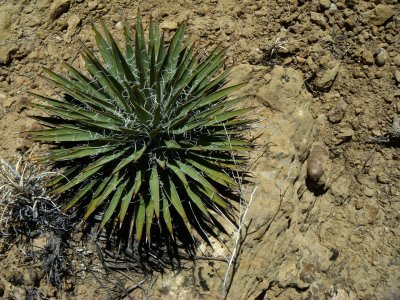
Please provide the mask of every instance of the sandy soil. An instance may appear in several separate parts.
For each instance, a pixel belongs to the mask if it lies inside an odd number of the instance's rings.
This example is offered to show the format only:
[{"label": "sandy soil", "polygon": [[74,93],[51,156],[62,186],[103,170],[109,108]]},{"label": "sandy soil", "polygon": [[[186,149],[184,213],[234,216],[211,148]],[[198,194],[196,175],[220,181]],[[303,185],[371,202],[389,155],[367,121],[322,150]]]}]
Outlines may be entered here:
[{"label": "sandy soil", "polygon": [[[233,273],[229,273],[229,285],[223,290],[223,281],[228,265],[226,261],[204,261],[186,264],[181,273],[143,275],[133,272],[106,273],[99,262],[95,245],[88,249],[75,235],[68,252],[72,272],[63,281],[61,289],[52,288],[40,262],[24,255],[24,247],[44,247],[47,237],[10,244],[0,244],[0,298],[13,299],[142,299],[400,299],[400,241],[399,237],[400,187],[400,41],[400,6],[396,0],[277,0],[217,0],[137,1],[121,0],[109,1],[89,0],[0,0],[0,157],[13,160],[34,145],[16,133],[38,126],[29,116],[38,112],[28,106],[32,100],[27,91],[50,95],[57,95],[40,76],[43,66],[62,73],[62,62],[68,62],[82,68],[84,63],[79,56],[79,40],[91,46],[95,44],[90,25],[103,18],[117,38],[122,36],[121,22],[125,19],[133,26],[138,7],[147,23],[151,16],[158,19],[166,32],[171,35],[181,22],[188,20],[188,36],[197,43],[201,55],[208,52],[218,43],[229,48],[227,65],[235,65],[231,80],[246,80],[250,82],[243,92],[248,95],[248,102],[259,107],[261,126],[255,130],[268,132],[257,142],[267,144],[270,136],[280,150],[272,149],[271,156],[264,158],[269,169],[278,168],[287,157],[277,154],[290,152],[298,170],[287,191],[293,191],[271,217],[277,193],[267,188],[264,169],[258,164],[253,170],[261,191],[264,185],[266,192],[254,201],[254,208],[249,214]],[[270,129],[274,123],[286,128],[278,140]],[[285,148],[286,140],[292,141],[290,151]],[[214,257],[215,251],[203,250]],[[232,250],[234,242],[226,242]]]}]

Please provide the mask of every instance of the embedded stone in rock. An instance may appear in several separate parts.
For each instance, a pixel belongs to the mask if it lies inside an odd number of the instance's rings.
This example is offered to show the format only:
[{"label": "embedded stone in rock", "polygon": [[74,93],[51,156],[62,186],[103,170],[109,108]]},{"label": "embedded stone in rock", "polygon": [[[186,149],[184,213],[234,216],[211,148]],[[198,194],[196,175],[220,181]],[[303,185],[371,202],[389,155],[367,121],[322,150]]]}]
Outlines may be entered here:
[{"label": "embedded stone in rock", "polygon": [[306,264],[300,273],[300,279],[304,282],[309,283],[311,284],[315,279],[316,267],[312,264]]},{"label": "embedded stone in rock", "polygon": [[49,18],[50,16],[50,21],[54,21],[56,19],[69,9],[70,5],[70,0],[57,0],[51,5],[50,9],[50,13]]},{"label": "embedded stone in rock", "polygon": [[313,183],[320,187],[327,184],[329,174],[328,169],[329,152],[325,145],[321,143],[317,142],[313,144],[310,153],[310,155],[307,161],[307,179]]},{"label": "embedded stone in rock", "polygon": [[304,162],[308,155],[310,149],[312,145],[313,137],[313,129],[314,119],[311,114],[306,104],[301,106],[298,106],[297,110],[294,111],[290,118],[291,122],[291,126],[295,128],[290,140],[295,148],[300,162]]}]

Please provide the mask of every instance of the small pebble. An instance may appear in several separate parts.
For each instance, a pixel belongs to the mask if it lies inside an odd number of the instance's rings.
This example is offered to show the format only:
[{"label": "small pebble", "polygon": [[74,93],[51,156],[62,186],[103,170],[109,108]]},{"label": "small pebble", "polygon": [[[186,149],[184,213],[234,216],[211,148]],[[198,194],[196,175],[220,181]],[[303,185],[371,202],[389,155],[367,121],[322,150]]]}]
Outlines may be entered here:
[{"label": "small pebble", "polygon": [[368,197],[373,197],[375,195],[375,191],[372,189],[366,186],[363,191],[364,195]]},{"label": "small pebble", "polygon": [[377,173],[377,182],[379,183],[386,184],[390,183],[390,179],[388,175],[382,172],[381,171],[378,175]]},{"label": "small pebble", "polygon": [[332,109],[328,112],[328,120],[332,123],[336,123],[340,122],[343,118],[345,114],[345,112],[347,108],[347,104],[342,100],[336,105],[336,107]]},{"label": "small pebble", "polygon": [[329,10],[332,12],[338,11],[336,10],[338,9],[336,4],[334,3],[333,2],[330,6]]},{"label": "small pebble", "polygon": [[381,79],[383,76],[382,72],[377,71],[375,74],[374,73],[376,79]]},{"label": "small pebble", "polygon": [[2,100],[1,104],[2,104],[5,109],[9,109],[16,101],[16,99],[12,97],[7,97],[6,99]]},{"label": "small pebble", "polygon": [[338,138],[342,139],[351,138],[354,134],[354,130],[353,130],[350,128],[345,128],[341,129],[337,136]]},{"label": "small pebble", "polygon": [[382,136],[382,134],[381,130],[377,129],[374,129],[371,131],[372,135],[372,136],[376,136],[377,137]]},{"label": "small pebble", "polygon": [[323,15],[315,12],[311,12],[310,17],[311,21],[318,25],[323,29],[327,28],[326,27],[326,23],[325,19]]},{"label": "small pebble", "polygon": [[362,57],[365,63],[369,65],[372,65],[374,63],[374,59],[373,54],[371,51],[366,50],[362,53]]},{"label": "small pebble", "polygon": [[99,4],[97,0],[91,0],[93,1],[89,1],[87,5],[88,5],[89,10],[95,10],[98,6]]},{"label": "small pebble", "polygon": [[160,24],[160,25],[162,29],[170,30],[173,31],[171,30],[176,30],[178,27],[179,26],[177,22],[173,21],[165,21]]},{"label": "small pebble", "polygon": [[329,0],[320,0],[319,3],[321,8],[325,10],[330,8],[331,6],[331,1]]},{"label": "small pebble", "polygon": [[398,67],[400,67],[400,54],[399,54],[395,56],[394,56],[392,60],[394,64]]},{"label": "small pebble", "polygon": [[354,202],[354,206],[356,210],[359,210],[363,208],[364,206],[364,199],[357,198]]},{"label": "small pebble", "polygon": [[302,64],[306,62],[306,59],[300,56],[296,56],[297,63]]},{"label": "small pebble", "polygon": [[359,69],[354,69],[352,73],[354,78],[356,79],[361,78],[365,78],[366,76],[364,72],[363,72]]},{"label": "small pebble", "polygon": [[399,196],[400,194],[397,190],[398,189],[394,186],[391,186],[390,189],[390,195],[393,196]]},{"label": "small pebble", "polygon": [[395,79],[397,83],[400,83],[400,70],[396,70],[395,75]]},{"label": "small pebble", "polygon": [[380,67],[384,66],[387,60],[387,52],[383,49],[381,48],[377,50],[375,57],[375,64]]},{"label": "small pebble", "polygon": [[124,27],[122,22],[120,21],[115,24],[115,28],[119,30],[123,29],[123,27]]}]

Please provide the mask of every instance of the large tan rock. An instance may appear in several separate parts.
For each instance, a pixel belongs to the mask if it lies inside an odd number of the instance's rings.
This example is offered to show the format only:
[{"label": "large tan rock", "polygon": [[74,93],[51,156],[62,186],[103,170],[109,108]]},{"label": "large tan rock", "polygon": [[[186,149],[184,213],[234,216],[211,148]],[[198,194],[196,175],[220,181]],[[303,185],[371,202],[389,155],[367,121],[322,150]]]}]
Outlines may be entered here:
[{"label": "large tan rock", "polygon": [[301,269],[296,267],[295,255],[283,263],[282,253],[295,251],[291,244],[295,237],[295,232],[290,229],[292,220],[299,211],[299,198],[303,195],[306,171],[304,163],[312,143],[314,121],[308,109],[311,97],[303,88],[303,76],[300,72],[291,68],[276,67],[272,70],[270,82],[257,91],[257,100],[267,107],[260,114],[260,119],[266,119],[257,126],[253,135],[263,134],[256,142],[262,145],[270,144],[268,154],[259,158],[254,154],[256,161],[253,168],[254,179],[257,189],[253,196],[253,201],[245,219],[252,221],[247,231],[253,233],[247,237],[242,247],[243,251],[229,293],[237,299],[247,299],[256,297],[255,292],[261,290],[272,282],[276,282],[281,286],[291,285],[300,288],[308,287],[308,283],[301,281],[300,276]]},{"label": "large tan rock", "polygon": [[379,4],[375,6],[375,8],[365,13],[364,17],[370,25],[374,25],[378,26],[382,25],[393,16],[396,12],[395,6],[391,5],[390,5]]}]

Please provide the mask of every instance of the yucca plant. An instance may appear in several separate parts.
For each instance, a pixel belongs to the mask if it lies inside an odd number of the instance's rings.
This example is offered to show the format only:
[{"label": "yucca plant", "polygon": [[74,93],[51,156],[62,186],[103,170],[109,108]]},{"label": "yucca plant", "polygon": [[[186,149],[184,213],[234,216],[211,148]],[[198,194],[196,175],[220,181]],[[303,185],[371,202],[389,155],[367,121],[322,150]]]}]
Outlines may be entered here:
[{"label": "yucca plant", "polygon": [[87,219],[97,211],[101,216],[100,229],[109,223],[119,227],[125,224],[129,230],[129,236],[141,240],[143,236],[150,238],[153,226],[161,226],[173,237],[178,223],[190,232],[194,228],[205,238],[199,222],[212,224],[212,210],[220,214],[226,212],[238,186],[234,174],[241,174],[241,167],[245,162],[244,156],[235,155],[240,151],[249,151],[252,145],[241,135],[250,122],[240,116],[252,108],[235,109],[235,105],[243,98],[229,99],[228,95],[244,85],[224,86],[229,70],[221,70],[225,60],[225,50],[217,47],[205,58],[199,61],[193,47],[183,42],[186,24],[180,25],[169,44],[165,40],[156,22],[150,21],[147,44],[141,19],[137,16],[135,37],[126,25],[124,32],[125,42],[125,51],[118,46],[106,26],[102,22],[103,35],[94,27],[94,33],[101,59],[83,44],[82,56],[85,62],[87,74],[67,64],[68,78],[45,69],[47,81],[66,93],[62,99],[54,99],[34,94],[47,104],[35,104],[51,116],[38,118],[49,128],[28,133],[31,139],[55,145],[43,159],[47,162],[63,162],[67,166],[63,174],[54,178],[49,184],[53,193],[64,193],[70,191],[71,198],[65,209],[69,209],[79,203],[87,206],[83,218]]}]

